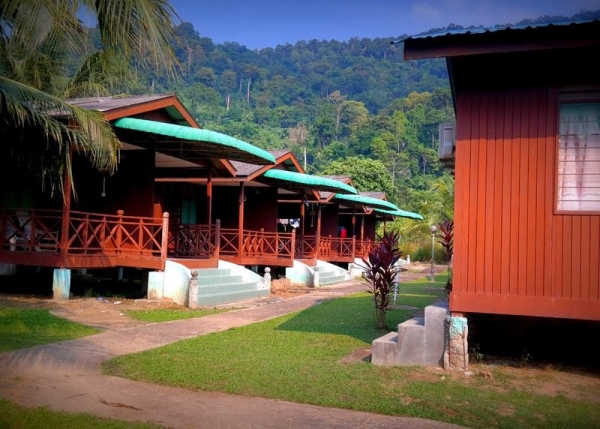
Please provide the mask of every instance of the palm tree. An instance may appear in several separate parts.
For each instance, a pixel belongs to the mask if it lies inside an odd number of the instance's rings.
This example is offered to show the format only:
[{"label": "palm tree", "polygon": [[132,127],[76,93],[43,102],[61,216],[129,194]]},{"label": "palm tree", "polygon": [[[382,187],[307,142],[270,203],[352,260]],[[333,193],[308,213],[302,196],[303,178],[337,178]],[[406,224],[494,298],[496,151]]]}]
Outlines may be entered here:
[{"label": "palm tree", "polygon": [[171,72],[175,71],[176,58],[168,42],[174,28],[173,18],[178,16],[166,0],[130,0],[108,1],[86,0],[1,0],[0,5],[0,134],[4,143],[0,144],[0,154],[28,167],[40,180],[42,187],[46,184],[51,186],[51,191],[62,190],[62,176],[64,172],[71,174],[71,151],[75,150],[85,153],[95,168],[110,172],[116,167],[119,142],[111,128],[100,113],[79,108],[64,101],[57,80],[67,52],[76,52],[86,45],[87,32],[78,16],[90,15],[96,18],[102,48],[100,52],[95,52],[84,61],[81,68],[65,88],[68,96],[77,93],[77,88],[93,88],[92,71],[107,73],[111,62],[118,58],[144,66],[165,67]]}]

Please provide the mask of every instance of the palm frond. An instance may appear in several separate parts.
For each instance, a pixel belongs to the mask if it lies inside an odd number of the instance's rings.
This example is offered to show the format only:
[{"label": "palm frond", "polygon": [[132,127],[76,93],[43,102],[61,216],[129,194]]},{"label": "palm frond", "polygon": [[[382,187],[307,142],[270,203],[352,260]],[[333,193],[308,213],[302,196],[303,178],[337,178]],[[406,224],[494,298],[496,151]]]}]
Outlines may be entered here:
[{"label": "palm frond", "polygon": [[[3,145],[11,147],[11,153],[17,153],[35,168],[38,168],[44,182],[47,178],[54,184],[52,188],[62,188],[62,173],[64,168],[70,175],[70,149],[84,152],[95,168],[112,173],[117,164],[116,151],[120,144],[109,124],[100,112],[85,110],[69,104],[58,98],[24,84],[0,76],[0,115],[2,119],[0,129],[6,135],[13,137],[4,139]],[[48,156],[53,155],[58,158],[58,162],[48,162],[47,166],[35,167],[41,159],[29,159],[36,157],[39,150],[45,150]],[[25,136],[38,147],[32,151],[30,145],[25,146],[18,143],[24,140],[18,136]]]},{"label": "palm frond", "polygon": [[96,13],[101,34],[101,39],[103,50],[110,50],[124,54],[128,58],[135,57],[142,64],[146,66],[150,65],[156,68],[165,68],[174,74],[177,63],[176,57],[170,45],[170,40],[174,30],[173,18],[180,18],[167,0],[135,0],[107,1],[81,0],[85,5]]}]

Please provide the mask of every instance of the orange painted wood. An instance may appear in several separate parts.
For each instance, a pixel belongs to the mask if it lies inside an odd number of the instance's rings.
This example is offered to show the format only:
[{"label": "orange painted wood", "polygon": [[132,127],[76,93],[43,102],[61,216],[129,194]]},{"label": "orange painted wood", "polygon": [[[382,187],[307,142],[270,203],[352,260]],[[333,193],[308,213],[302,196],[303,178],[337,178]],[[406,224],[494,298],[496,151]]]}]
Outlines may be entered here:
[{"label": "orange painted wood", "polygon": [[[470,170],[470,154],[468,146],[469,130],[465,127],[457,126],[456,134],[455,169],[455,182],[457,185],[455,188],[455,214],[453,274],[453,288],[463,291],[467,291],[468,239],[469,229],[467,228],[469,212],[467,208],[470,207],[469,201],[468,182],[468,173]],[[457,98],[457,115],[470,116],[470,98],[468,94]]]},{"label": "orange painted wood", "polygon": [[539,128],[545,132],[545,140],[544,144],[545,154],[545,179],[544,183],[545,189],[545,201],[544,216],[545,214],[544,247],[545,264],[544,275],[544,296],[551,297],[557,296],[557,279],[555,273],[556,268],[557,240],[557,235],[554,228],[555,226],[553,215],[556,189],[556,181],[555,177],[556,170],[557,142],[556,138],[558,127],[558,110],[557,106],[558,94],[556,90],[550,90],[546,92],[546,106],[545,110],[546,118],[546,122],[545,127]]},{"label": "orange painted wood", "polygon": [[563,240],[562,244],[563,252],[562,258],[559,262],[563,267],[563,277],[562,281],[563,285],[561,297],[568,298],[572,296],[572,271],[571,269],[573,237],[572,216],[562,216],[563,226]]},{"label": "orange painted wood", "polygon": [[500,225],[502,231],[501,236],[501,247],[502,251],[500,268],[501,272],[501,277],[500,294],[509,294],[510,290],[512,253],[511,227],[512,225],[511,217],[513,211],[511,202],[513,197],[512,192],[512,185],[511,178],[513,174],[513,146],[510,139],[512,128],[512,118],[509,109],[512,104],[512,99],[509,93],[504,92],[503,107],[504,116],[503,127],[501,138],[503,155],[502,172],[501,182],[503,182],[502,193],[502,217]]},{"label": "orange painted wood", "polygon": [[581,271],[582,267],[581,263],[584,256],[581,252],[581,236],[582,232],[581,225],[582,216],[572,216],[572,250],[570,255],[570,261],[567,261],[571,270],[571,280],[572,284],[570,297],[578,300],[581,296]]},{"label": "orange painted wood", "polygon": [[496,120],[495,113],[495,101],[488,91],[483,98],[482,96],[483,109],[486,113],[485,117],[482,116],[482,125],[485,125],[485,129],[482,129],[480,143],[485,149],[485,165],[483,168],[484,175],[483,190],[485,201],[485,226],[483,232],[483,246],[482,250],[483,256],[483,290],[487,293],[492,293],[492,280],[494,277],[496,268],[493,260],[494,246],[494,230],[496,226],[494,223],[494,195],[495,191],[494,174],[495,169],[494,162],[494,158],[496,154],[494,125]]},{"label": "orange painted wood", "polygon": [[519,193],[521,153],[520,148],[520,140],[518,137],[520,130],[520,119],[521,113],[520,92],[516,91],[512,91],[508,93],[512,100],[512,108],[509,106],[512,121],[510,133],[507,129],[507,135],[508,143],[512,145],[511,174],[505,180],[511,184],[511,196],[510,205],[511,209],[510,240],[510,261],[509,295],[517,295],[518,291],[518,271],[520,259],[519,248],[519,214],[520,204]]},{"label": "orange painted wood", "polygon": [[591,221],[590,216],[583,216],[581,219],[581,243],[580,250],[581,248],[580,279],[580,286],[581,284],[580,295],[580,299],[590,299],[590,270],[591,258],[590,249],[591,245],[590,240],[585,239],[585,237],[591,237]]},{"label": "orange painted wood", "polygon": [[[563,266],[562,262],[564,247],[562,243],[564,243],[563,236],[563,218],[553,217],[553,221],[552,223],[554,234],[553,233],[556,247],[554,253],[553,263],[554,269],[553,278],[554,290],[553,297],[563,297]],[[560,247],[557,243],[561,243]]]},{"label": "orange painted wood", "polygon": [[456,293],[452,291],[452,311],[468,313],[472,312],[530,316],[568,318],[573,319],[600,320],[600,300],[586,300],[567,298],[553,298],[486,294]]},{"label": "orange painted wood", "polygon": [[590,247],[589,251],[590,257],[590,280],[589,293],[590,299],[600,299],[600,216],[590,216]]},{"label": "orange painted wood", "polygon": [[[479,162],[479,148],[476,140],[479,130],[479,109],[473,109],[470,113],[473,119],[471,123],[468,148],[471,156],[470,168],[467,179],[469,192],[469,201],[470,207],[478,207],[479,201],[477,197],[477,185]],[[476,293],[477,283],[476,273],[477,253],[477,241],[478,237],[477,224],[477,210],[468,209],[469,216],[466,227],[469,228],[468,247],[467,249],[469,261],[467,267],[468,272],[467,285],[467,291]],[[475,94],[471,94],[472,108],[479,105],[479,97]]]},{"label": "orange painted wood", "polygon": [[493,156],[489,164],[493,166],[493,192],[492,217],[491,224],[495,226],[493,229],[492,246],[492,264],[493,268],[492,283],[492,291],[495,295],[501,293],[501,286],[504,275],[503,262],[503,254],[508,252],[504,250],[507,243],[503,241],[503,221],[502,214],[504,190],[503,183],[503,166],[504,144],[502,137],[504,130],[504,99],[502,91],[495,91],[494,96],[495,102],[491,117],[494,118],[494,127],[493,136],[490,134],[493,139]]},{"label": "orange painted wood", "polygon": [[529,237],[526,241],[526,262],[525,271],[524,294],[528,296],[535,296],[537,277],[537,270],[539,251],[536,245],[536,239],[539,234],[543,234],[539,227],[540,220],[538,216],[538,197],[536,192],[537,188],[536,186],[538,174],[537,167],[538,152],[537,151],[537,135],[538,131],[537,124],[538,107],[537,102],[537,89],[533,88],[528,95],[529,101],[529,105],[527,109],[529,113],[529,122],[523,125],[527,127],[526,141],[528,170],[527,185],[527,232]]},{"label": "orange painted wood", "polygon": [[473,175],[474,182],[472,184],[476,190],[477,200],[477,210],[475,214],[476,219],[475,228],[476,235],[475,246],[474,250],[476,255],[475,264],[475,292],[478,293],[484,292],[485,252],[485,237],[488,232],[486,228],[485,218],[486,208],[486,188],[488,184],[486,180],[487,171],[486,166],[487,146],[486,141],[488,105],[487,92],[484,91],[478,94],[478,109],[476,115],[478,115],[478,128],[473,136],[473,141],[478,150],[477,159],[478,164],[477,173]]},{"label": "orange painted wood", "polygon": [[525,90],[520,92],[521,114],[516,118],[518,121],[518,134],[520,155],[520,174],[518,186],[519,215],[518,218],[518,252],[517,256],[519,265],[518,264],[517,295],[526,295],[528,264],[528,244],[530,240],[525,238],[530,234],[528,223],[528,213],[531,209],[528,191],[529,149],[529,117],[530,113],[529,92]]}]

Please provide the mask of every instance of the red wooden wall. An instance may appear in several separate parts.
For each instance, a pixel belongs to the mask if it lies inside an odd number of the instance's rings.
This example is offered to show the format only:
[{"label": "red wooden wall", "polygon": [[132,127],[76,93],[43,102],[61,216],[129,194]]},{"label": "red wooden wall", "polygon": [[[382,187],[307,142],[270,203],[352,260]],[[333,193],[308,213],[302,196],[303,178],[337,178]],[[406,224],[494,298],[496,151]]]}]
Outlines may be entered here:
[{"label": "red wooden wall", "polygon": [[457,121],[454,273],[450,307],[453,312],[472,312],[600,320],[600,215],[555,215],[557,129],[559,86],[547,82],[515,84],[517,78],[513,75],[514,81],[504,86],[485,90],[485,81],[459,85],[455,94]]}]

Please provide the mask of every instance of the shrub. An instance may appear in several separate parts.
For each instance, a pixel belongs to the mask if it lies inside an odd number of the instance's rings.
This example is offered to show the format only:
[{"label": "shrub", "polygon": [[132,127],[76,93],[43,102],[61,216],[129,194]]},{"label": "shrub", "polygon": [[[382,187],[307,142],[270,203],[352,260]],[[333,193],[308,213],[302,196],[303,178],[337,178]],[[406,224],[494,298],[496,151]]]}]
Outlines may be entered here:
[{"label": "shrub", "polygon": [[383,234],[378,246],[374,247],[363,260],[365,271],[363,275],[370,284],[372,288],[368,291],[373,294],[375,310],[376,329],[386,329],[386,314],[391,295],[397,282],[397,275],[399,268],[397,263],[401,256],[398,246],[398,241],[399,237],[397,233],[391,232]]}]

